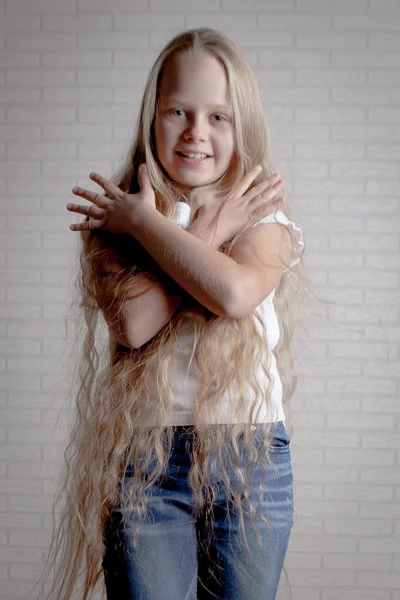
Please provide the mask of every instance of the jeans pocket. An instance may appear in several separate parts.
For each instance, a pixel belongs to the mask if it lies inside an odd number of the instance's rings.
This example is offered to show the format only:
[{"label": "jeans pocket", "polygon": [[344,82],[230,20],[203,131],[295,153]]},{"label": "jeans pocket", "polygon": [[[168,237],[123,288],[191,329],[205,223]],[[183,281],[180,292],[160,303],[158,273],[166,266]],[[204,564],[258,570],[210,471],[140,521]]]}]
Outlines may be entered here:
[{"label": "jeans pocket", "polygon": [[[287,433],[284,426],[283,422],[279,421],[274,433],[274,437],[272,441],[268,447],[268,452],[272,454],[287,454],[290,450],[290,438]],[[255,436],[258,449],[265,443],[263,429],[264,425],[260,423],[255,426]]]}]

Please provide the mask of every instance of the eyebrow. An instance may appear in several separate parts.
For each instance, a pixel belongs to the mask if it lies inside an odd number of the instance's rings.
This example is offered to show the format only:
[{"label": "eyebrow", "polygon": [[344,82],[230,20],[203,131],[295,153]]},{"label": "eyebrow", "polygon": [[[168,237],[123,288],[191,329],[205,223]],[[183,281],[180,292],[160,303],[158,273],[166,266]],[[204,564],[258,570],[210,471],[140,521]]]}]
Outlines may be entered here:
[{"label": "eyebrow", "polygon": [[[208,103],[207,108],[212,108],[220,110],[224,110],[228,112],[231,112],[232,110],[230,106],[225,104],[209,104]],[[191,105],[183,100],[175,97],[169,97],[171,98],[166,98],[166,102],[169,103],[174,103],[189,106],[187,107],[191,108]]]}]

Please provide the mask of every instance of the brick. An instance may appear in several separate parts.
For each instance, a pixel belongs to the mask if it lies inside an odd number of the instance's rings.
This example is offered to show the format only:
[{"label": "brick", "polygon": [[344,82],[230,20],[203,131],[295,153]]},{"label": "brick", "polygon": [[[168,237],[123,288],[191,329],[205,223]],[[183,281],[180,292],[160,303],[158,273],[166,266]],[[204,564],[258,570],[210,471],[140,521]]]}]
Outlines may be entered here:
[{"label": "brick", "polygon": [[68,123],[69,122],[73,123],[75,119],[75,112],[72,106],[59,106],[55,107],[49,106],[30,106],[29,108],[17,106],[11,106],[7,112],[7,117],[10,122],[25,123],[32,123],[36,122],[43,123],[56,123],[61,120]]},{"label": "brick", "polygon": [[296,72],[296,82],[302,85],[323,85],[327,86],[340,85],[357,85],[366,83],[367,77],[366,72],[361,69],[353,69],[349,68],[343,69],[335,69],[331,68],[322,70],[320,69],[311,69],[299,68]]},{"label": "brick", "polygon": [[[0,54],[0,66],[4,68],[21,68],[40,67],[40,56],[39,52],[17,52],[5,51]],[[20,100],[24,100],[21,95],[20,90],[15,90],[19,95]],[[4,94],[4,90],[2,90],[2,94]]]},{"label": "brick", "polygon": [[[62,373],[62,364],[58,358],[42,357],[25,356],[18,358],[9,358],[7,365],[9,373],[37,373],[38,375],[46,373]],[[0,421],[1,419],[1,412],[0,414]]]},{"label": "brick", "polygon": [[[290,11],[295,8],[295,0],[246,0],[244,3],[243,0],[222,0],[222,8],[228,10],[246,11],[255,10],[266,10],[269,12],[278,11],[276,12],[286,11]],[[159,2],[162,0],[156,0]]]},{"label": "brick", "polygon": [[[198,13],[190,14],[186,17],[186,25],[188,29],[207,26],[212,22],[214,28],[223,30],[228,29],[240,29],[242,32],[247,29],[252,29],[257,27],[257,15],[249,13],[231,13],[224,11],[223,13],[217,14]],[[170,27],[174,26],[173,20]]]},{"label": "brick", "polygon": [[[219,10],[219,2],[215,2],[215,0],[204,0],[199,4],[192,1],[192,5],[191,8],[187,0],[169,0],[168,5],[162,0],[149,0],[149,8],[157,10],[164,9],[168,6],[169,10],[187,10],[194,7],[196,11],[209,10]],[[118,0],[126,3],[130,0]],[[92,2],[96,0],[83,0],[86,1]],[[107,1],[105,0],[101,0],[102,2]]]},{"label": "brick", "polygon": [[381,87],[363,86],[358,86],[356,87],[333,87],[332,92],[332,98],[334,102],[351,103],[373,106],[376,104],[387,104],[400,102],[400,88],[390,87],[385,88]]},{"label": "brick", "polygon": [[7,11],[10,12],[20,13],[53,12],[71,12],[76,10],[76,0],[35,0],[35,2],[31,2],[31,0],[7,0]]},{"label": "brick", "polygon": [[[115,25],[116,30],[127,30],[132,32],[150,30],[148,31],[165,30],[169,30],[178,27],[185,29],[185,15],[180,12],[142,12],[136,11],[135,14],[119,12],[115,15]],[[189,15],[186,19],[187,28],[191,28],[190,19],[198,15]],[[255,24],[256,19],[253,15],[252,22]],[[212,19],[220,17],[214,14]]]},{"label": "brick", "polygon": [[299,50],[294,48],[289,50],[278,50],[272,49],[264,50],[260,50],[260,66],[275,67],[279,66],[288,67],[315,67],[328,66],[330,57],[329,52],[319,52],[317,53],[312,50]]},{"label": "brick", "polygon": [[79,140],[87,141],[87,139],[103,140],[112,138],[112,130],[111,125],[99,124],[89,124],[76,123],[69,125],[65,124],[53,124],[50,126],[43,124],[43,133],[44,139]]},{"label": "brick", "polygon": [[40,387],[40,378],[35,376],[19,375],[10,374],[6,373],[0,373],[0,389],[5,390],[12,390],[29,392],[32,391],[39,391]]},{"label": "brick", "polygon": [[61,159],[66,158],[73,158],[76,152],[76,148],[74,142],[42,142],[39,143],[25,142],[10,142],[8,145],[8,158],[26,158],[28,159],[32,158],[54,158],[55,155]]},{"label": "brick", "polygon": [[[13,86],[52,86],[73,85],[75,82],[75,72],[71,69],[42,69],[34,69],[26,70],[22,69],[6,71],[6,83]],[[39,107],[37,108],[41,109],[44,107]]]},{"label": "brick", "polygon": [[100,105],[112,103],[113,98],[113,93],[112,89],[105,87],[94,87],[76,86],[70,89],[60,88],[45,88],[43,91],[43,99],[46,103],[57,104],[71,104],[79,106],[87,104],[95,105],[100,104]]},{"label": "brick", "polygon": [[2,12],[1,15],[0,28],[0,32],[8,33],[12,31],[13,32],[23,32],[40,31],[40,15],[30,14],[15,14],[8,12]]},{"label": "brick", "polygon": [[332,25],[334,29],[344,30],[348,29],[357,31],[358,30],[371,31],[375,30],[380,31],[384,31],[397,30],[398,26],[397,20],[392,15],[382,14],[370,14],[366,15],[332,15]]},{"label": "brick", "polygon": [[[371,33],[369,36],[369,47],[376,49],[383,49],[387,50],[389,49],[394,50],[400,48],[400,42],[399,37],[397,33]],[[381,10],[384,6],[381,1],[380,4]]]},{"label": "brick", "polygon": [[83,32],[92,31],[99,32],[111,30],[113,26],[113,18],[112,14],[89,14],[76,13],[72,14],[42,14],[42,29],[46,32],[70,32],[74,34],[78,32]]},{"label": "brick", "polygon": [[0,136],[3,141],[12,140],[24,140],[22,141],[31,140],[40,140],[40,125],[16,125],[0,124]]},{"label": "brick", "polygon": [[[105,0],[78,0],[78,9],[83,12],[87,12],[96,11],[94,12],[103,11],[108,12],[110,9],[110,4]],[[138,11],[147,8],[147,0],[135,0],[133,3],[132,0],[114,0],[112,7],[114,11],[119,12],[124,10],[129,11],[127,10]]]},{"label": "brick", "polygon": [[301,33],[296,33],[296,46],[300,49],[327,49],[331,51],[337,48],[340,49],[346,48],[351,49],[363,49],[367,47],[368,42],[368,38],[367,34],[358,32],[346,33],[326,31],[323,33],[318,33],[308,32],[307,34]]},{"label": "brick", "polygon": [[358,122],[363,122],[365,119],[365,109],[356,107],[349,108],[339,107],[339,108],[327,106],[299,107],[295,107],[295,117],[297,122],[305,122],[338,123],[347,122],[353,123]]},{"label": "brick", "polygon": [[142,50],[148,43],[148,34],[145,32],[136,33],[134,36],[130,33],[123,33],[116,31],[111,31],[111,32],[99,34],[97,33],[93,33],[77,34],[77,49],[89,50],[98,49],[102,51],[110,49],[129,49],[133,51],[137,49]]},{"label": "brick", "polygon": [[379,67],[388,68],[392,67],[395,68],[400,66],[400,58],[398,53],[394,52],[380,52],[363,50],[356,52],[346,52],[334,51],[331,55],[331,64],[335,67],[356,67],[375,68]]},{"label": "brick", "polygon": [[40,316],[40,304],[29,304],[21,303],[16,305],[12,303],[2,302],[0,305],[0,317],[5,318],[11,318],[34,319]]},{"label": "brick", "polygon": [[40,352],[40,345],[38,341],[30,340],[23,340],[1,339],[0,342],[0,352],[9,356],[18,355],[23,352],[28,355],[38,355]]},{"label": "brick", "polygon": [[65,34],[59,33],[55,34],[39,32],[41,33],[22,33],[8,34],[7,39],[7,46],[12,50],[48,50],[52,49],[61,50],[70,50],[74,48],[74,36],[71,34]]}]

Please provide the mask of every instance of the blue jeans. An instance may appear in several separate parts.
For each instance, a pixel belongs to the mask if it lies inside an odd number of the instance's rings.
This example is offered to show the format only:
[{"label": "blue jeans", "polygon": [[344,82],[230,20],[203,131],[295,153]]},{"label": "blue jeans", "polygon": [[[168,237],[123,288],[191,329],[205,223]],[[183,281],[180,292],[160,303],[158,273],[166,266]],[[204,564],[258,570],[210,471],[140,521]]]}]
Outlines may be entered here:
[{"label": "blue jeans", "polygon": [[[121,524],[120,506],[115,509],[104,533],[107,550],[102,563],[108,600],[208,600],[215,598],[234,600],[274,600],[275,598],[293,523],[293,481],[290,450],[290,439],[286,432],[283,422],[279,422],[269,454],[279,474],[267,464],[267,477],[262,478],[261,467],[256,466],[253,474],[254,498],[258,497],[258,487],[263,480],[263,498],[260,511],[268,518],[269,526],[256,517],[254,522],[262,540],[262,547],[269,567],[260,559],[261,551],[253,529],[245,522],[247,540],[251,553],[242,544],[236,513],[230,511],[228,522],[226,511],[227,499],[221,486],[214,510],[214,529],[208,553],[204,552],[205,523],[200,511],[198,518],[193,515],[192,493],[187,481],[191,458],[184,448],[189,435],[184,427],[176,427],[173,448],[166,477],[161,480],[150,500],[151,520],[140,525],[138,549],[134,549],[126,526]],[[258,443],[262,443],[262,429],[257,424],[255,433]],[[214,479],[218,482],[218,471]]]}]

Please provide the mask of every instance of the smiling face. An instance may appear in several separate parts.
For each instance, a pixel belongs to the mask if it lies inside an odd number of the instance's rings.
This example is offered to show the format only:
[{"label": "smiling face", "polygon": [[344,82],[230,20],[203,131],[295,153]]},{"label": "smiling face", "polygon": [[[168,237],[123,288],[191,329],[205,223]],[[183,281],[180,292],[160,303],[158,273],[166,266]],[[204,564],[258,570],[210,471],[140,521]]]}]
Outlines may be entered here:
[{"label": "smiling face", "polygon": [[[195,58],[187,53],[178,55],[166,66],[161,80],[158,113],[155,123],[155,139],[158,158],[168,175],[183,188],[203,186],[216,181],[227,171],[233,157],[235,144],[227,78],[223,67],[214,57],[207,55]],[[188,158],[181,155],[194,153],[206,154],[207,158]]]}]

